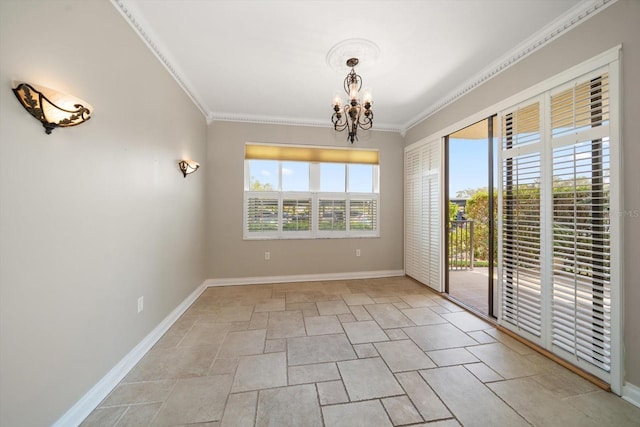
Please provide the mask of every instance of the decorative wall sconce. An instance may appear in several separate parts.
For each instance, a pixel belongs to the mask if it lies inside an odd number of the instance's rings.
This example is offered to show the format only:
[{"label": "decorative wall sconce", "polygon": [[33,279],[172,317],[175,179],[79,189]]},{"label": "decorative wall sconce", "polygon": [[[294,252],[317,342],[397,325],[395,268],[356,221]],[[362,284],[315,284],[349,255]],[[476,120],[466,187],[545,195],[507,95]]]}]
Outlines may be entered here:
[{"label": "decorative wall sconce", "polygon": [[68,127],[78,125],[90,119],[90,115],[93,111],[93,107],[84,101],[75,97],[58,92],[52,89],[25,83],[18,83],[13,92],[23,107],[34,117],[40,121],[43,125],[47,134],[51,134],[52,130],[58,127]]},{"label": "decorative wall sconce", "polygon": [[187,175],[192,173],[196,171],[200,167],[199,163],[196,162],[191,160],[182,160],[178,162],[178,164],[185,178],[186,178]]}]

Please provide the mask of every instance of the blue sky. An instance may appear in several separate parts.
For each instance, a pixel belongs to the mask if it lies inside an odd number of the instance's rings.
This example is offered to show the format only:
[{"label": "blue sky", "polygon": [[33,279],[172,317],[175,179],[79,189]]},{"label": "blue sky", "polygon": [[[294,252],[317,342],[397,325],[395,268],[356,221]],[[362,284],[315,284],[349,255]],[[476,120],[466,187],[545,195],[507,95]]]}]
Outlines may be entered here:
[{"label": "blue sky", "polygon": [[488,149],[486,140],[464,139],[449,138],[449,198],[456,198],[457,191],[473,188],[488,187]]},{"label": "blue sky", "polygon": [[[282,162],[282,191],[309,191],[309,164],[305,162]],[[331,163],[321,163],[321,186],[320,191],[327,192],[345,192],[346,175],[345,164]],[[360,165],[354,164],[349,166],[349,192],[373,192],[373,186],[372,165]],[[278,162],[267,160],[251,160],[251,177],[263,184],[271,184],[273,189],[278,189]]]},{"label": "blue sky", "polygon": [[[464,139],[451,138],[449,142],[449,160],[450,164],[449,175],[449,198],[455,198],[458,191],[472,188],[487,187],[488,172],[486,140]],[[283,162],[282,187],[284,191],[309,191],[309,179],[308,162]],[[321,165],[321,191],[332,192],[345,192],[345,164],[326,163]],[[278,161],[252,160],[251,176],[264,184],[270,183],[274,189],[278,189]],[[371,165],[350,165],[350,191],[357,192],[370,192],[372,186]]]}]

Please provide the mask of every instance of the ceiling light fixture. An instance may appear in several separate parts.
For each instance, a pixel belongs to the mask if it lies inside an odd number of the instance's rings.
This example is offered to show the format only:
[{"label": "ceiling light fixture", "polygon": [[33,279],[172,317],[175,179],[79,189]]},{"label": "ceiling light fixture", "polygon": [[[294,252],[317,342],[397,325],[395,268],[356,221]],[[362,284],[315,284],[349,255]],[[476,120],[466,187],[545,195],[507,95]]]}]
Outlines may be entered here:
[{"label": "ceiling light fixture", "polygon": [[340,95],[336,95],[333,100],[333,108],[334,112],[331,119],[336,131],[342,131],[348,128],[348,138],[352,144],[357,138],[357,129],[369,130],[372,126],[373,118],[373,113],[371,109],[372,99],[370,91],[365,90],[361,101],[360,96],[360,91],[362,87],[362,78],[355,72],[354,68],[359,62],[358,58],[351,58],[347,60],[346,65],[352,69],[344,80],[344,89],[348,96],[348,103],[344,104]]},{"label": "ceiling light fixture", "polygon": [[12,90],[21,104],[32,116],[40,121],[43,125],[47,134],[51,134],[52,130],[58,127],[67,127],[79,125],[90,119],[90,115],[93,109],[89,104],[75,97],[58,92],[52,89],[25,83],[20,83]]},{"label": "ceiling light fixture", "polygon": [[178,162],[179,167],[183,174],[186,179],[187,175],[192,173],[196,171],[200,167],[199,163],[196,162],[191,160],[182,160]]}]

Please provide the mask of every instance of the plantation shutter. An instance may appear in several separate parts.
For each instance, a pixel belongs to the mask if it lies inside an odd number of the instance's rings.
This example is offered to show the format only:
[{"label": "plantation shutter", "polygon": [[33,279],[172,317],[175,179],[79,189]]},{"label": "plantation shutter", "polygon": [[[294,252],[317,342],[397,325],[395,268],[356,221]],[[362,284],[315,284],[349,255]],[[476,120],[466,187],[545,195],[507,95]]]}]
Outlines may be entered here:
[{"label": "plantation shutter", "polygon": [[320,231],[346,231],[346,200],[323,199],[319,199],[318,206],[319,204],[319,211],[318,218]]},{"label": "plantation shutter", "polygon": [[378,206],[377,199],[359,199],[351,198],[349,205],[349,230],[375,230],[378,222],[377,216],[378,210]]},{"label": "plantation shutter", "polygon": [[611,263],[610,206],[609,80],[607,72],[574,81],[551,95],[551,119],[553,154],[553,262],[552,343],[554,351],[593,373],[598,373],[593,369],[611,372]]},{"label": "plantation shutter", "polygon": [[294,199],[288,198],[284,198],[282,203],[283,217],[283,232],[310,232],[312,220],[311,207],[311,198],[300,198]]},{"label": "plantation shutter", "polygon": [[539,343],[542,336],[542,279],[540,258],[541,248],[541,195],[540,191],[541,169],[541,151],[540,100],[516,107],[502,115],[501,155],[502,169],[502,269],[501,318],[520,333],[528,334],[527,338]]},{"label": "plantation shutter", "polygon": [[609,383],[614,392],[621,393],[621,370],[620,217],[621,207],[618,108],[618,63],[615,61],[545,91],[536,98],[500,112],[501,131],[500,230],[499,323],[585,371]]},{"label": "plantation shutter", "polygon": [[424,261],[421,266],[424,283],[436,290],[441,291],[443,287],[440,274],[441,245],[440,240],[442,227],[440,219],[442,207],[439,188],[440,184],[440,152],[441,142],[437,140],[428,144],[422,150],[422,215],[423,223],[421,244]]},{"label": "plantation shutter", "polygon": [[405,273],[437,291],[442,291],[443,285],[441,278],[441,211],[440,172],[441,140],[435,140],[406,151],[405,159]]},{"label": "plantation shutter", "polygon": [[419,233],[421,221],[420,207],[421,209],[420,190],[421,183],[420,178],[420,148],[406,151],[405,156],[404,174],[405,172],[404,198],[405,204],[404,208],[405,218],[405,274],[418,280],[420,268],[420,243],[421,237]]},{"label": "plantation shutter", "polygon": [[277,197],[272,197],[266,196],[264,197],[249,197],[245,199],[246,207],[245,211],[247,216],[245,222],[249,231],[259,231],[261,232],[278,231],[279,201]]}]

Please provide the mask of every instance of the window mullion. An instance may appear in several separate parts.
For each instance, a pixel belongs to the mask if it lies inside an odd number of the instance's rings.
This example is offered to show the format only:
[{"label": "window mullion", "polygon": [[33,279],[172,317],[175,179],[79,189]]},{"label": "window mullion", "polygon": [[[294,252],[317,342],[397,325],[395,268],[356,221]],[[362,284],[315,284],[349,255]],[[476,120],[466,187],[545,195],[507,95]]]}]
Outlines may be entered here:
[{"label": "window mullion", "polygon": [[318,217],[319,213],[318,200],[318,192],[311,192],[311,230],[311,234],[313,238],[318,238],[318,227],[319,221]]},{"label": "window mullion", "polygon": [[350,226],[351,204],[351,194],[347,192],[345,196],[345,231],[347,236],[350,237],[350,231],[351,227]]},{"label": "window mullion", "polygon": [[350,191],[350,182],[349,177],[350,169],[350,165],[346,164],[345,165],[345,191],[348,192]]},{"label": "window mullion", "polygon": [[[540,194],[541,230],[540,235],[541,261],[541,276],[543,284],[553,284],[553,265],[554,261],[553,240],[553,226],[554,222],[553,215],[553,154],[551,112],[551,97],[547,91],[542,98],[541,103],[540,125],[542,147],[541,152],[541,177]],[[543,343],[549,349],[553,341],[552,327],[552,320],[553,290],[551,286],[541,286]]]},{"label": "window mullion", "polygon": [[309,190],[312,192],[320,192],[320,163],[316,162],[309,163]]},{"label": "window mullion", "polygon": [[283,232],[283,193],[280,191],[278,195],[278,237],[280,238],[284,237]]}]

